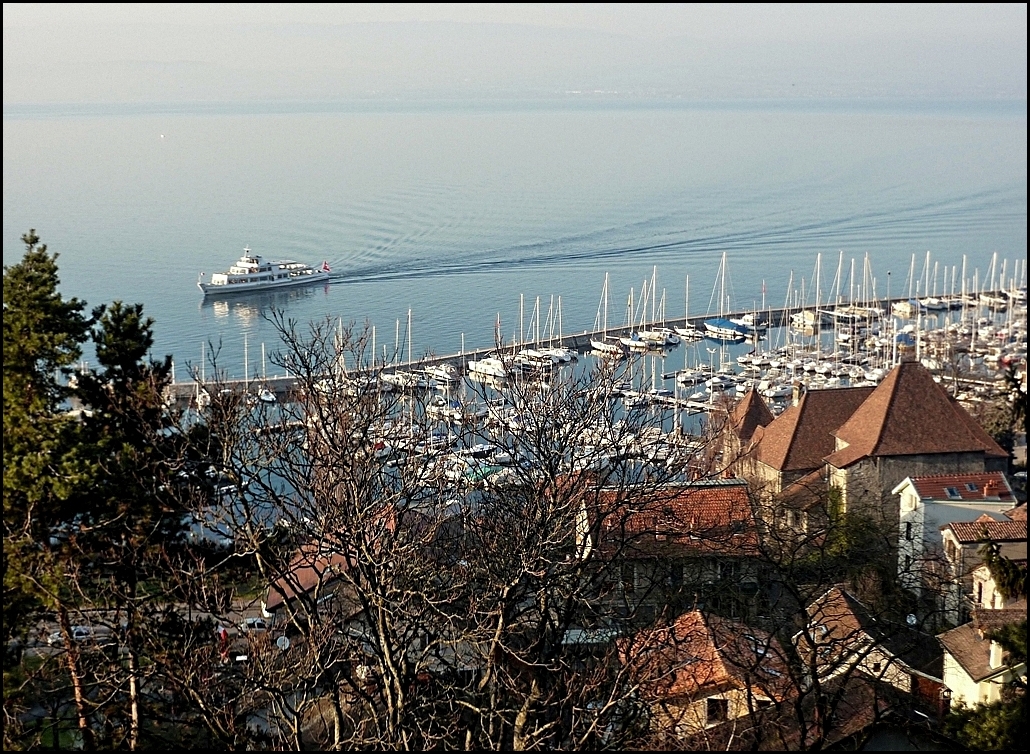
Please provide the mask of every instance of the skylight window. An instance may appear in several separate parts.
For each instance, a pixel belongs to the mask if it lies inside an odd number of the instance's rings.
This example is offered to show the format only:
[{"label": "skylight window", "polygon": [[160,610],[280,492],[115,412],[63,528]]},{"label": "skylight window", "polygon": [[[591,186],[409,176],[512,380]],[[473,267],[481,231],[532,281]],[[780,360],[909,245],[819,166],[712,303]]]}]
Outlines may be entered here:
[{"label": "skylight window", "polygon": [[969,482],[971,483],[966,483],[965,486],[966,490],[972,492],[977,492],[978,488],[976,484]]},{"label": "skylight window", "polygon": [[961,499],[961,495],[956,487],[945,487],[945,492],[949,499]]}]

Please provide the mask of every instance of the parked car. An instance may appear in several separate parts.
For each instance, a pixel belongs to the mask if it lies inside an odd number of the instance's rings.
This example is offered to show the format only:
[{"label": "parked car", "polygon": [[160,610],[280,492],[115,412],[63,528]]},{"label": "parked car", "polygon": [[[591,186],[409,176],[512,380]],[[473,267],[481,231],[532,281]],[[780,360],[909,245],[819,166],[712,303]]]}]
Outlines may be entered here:
[{"label": "parked car", "polygon": [[[113,638],[109,631],[105,632],[97,630],[90,626],[77,625],[72,627],[72,638],[74,642],[81,643],[94,642],[100,644],[107,644],[112,642]],[[56,647],[60,647],[64,645],[64,637],[62,631],[56,631],[47,636],[47,642],[49,646]]]},{"label": "parked car", "polygon": [[240,630],[244,632],[264,632],[268,630],[268,625],[264,618],[258,617],[247,617],[240,624]]}]

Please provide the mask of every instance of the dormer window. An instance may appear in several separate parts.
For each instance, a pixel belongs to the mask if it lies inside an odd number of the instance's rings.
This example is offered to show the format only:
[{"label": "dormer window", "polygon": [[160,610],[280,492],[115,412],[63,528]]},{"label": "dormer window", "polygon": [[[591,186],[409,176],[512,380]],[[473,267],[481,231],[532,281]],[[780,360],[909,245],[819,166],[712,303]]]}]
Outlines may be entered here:
[{"label": "dormer window", "polygon": [[956,487],[945,487],[945,493],[949,499],[961,499],[962,497],[960,493]]}]

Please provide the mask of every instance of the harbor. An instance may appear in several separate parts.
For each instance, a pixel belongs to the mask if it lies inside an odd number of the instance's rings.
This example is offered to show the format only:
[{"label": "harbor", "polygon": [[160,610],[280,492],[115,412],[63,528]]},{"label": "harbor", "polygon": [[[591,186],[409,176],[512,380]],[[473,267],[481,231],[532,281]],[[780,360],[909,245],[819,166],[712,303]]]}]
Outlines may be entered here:
[{"label": "harbor", "polygon": [[[683,369],[650,371],[648,387],[632,376],[619,392],[627,402],[701,413],[711,407],[714,397],[733,386],[732,396],[755,386],[774,405],[790,396],[795,382],[809,389],[875,383],[900,359],[919,359],[961,398],[979,398],[994,390],[997,375],[1010,363],[1026,357],[1026,314],[1025,287],[982,291],[979,297],[944,296],[937,311],[917,306],[909,311],[910,297],[878,298],[859,305],[850,302],[826,306],[782,307],[724,312],[721,319],[744,321],[757,316],[764,327],[749,337],[728,339],[704,330],[710,315],[646,322],[649,331],[697,333],[693,339],[675,337],[674,342],[649,344],[643,348],[598,354],[592,347],[603,339],[630,344],[640,328],[626,324],[555,337],[532,336],[513,344],[495,343],[491,346],[392,361],[349,370],[351,377],[365,379],[377,374],[381,390],[440,388],[447,391],[459,380],[502,381],[547,377],[560,363],[557,357],[545,356],[549,349],[564,349],[580,358],[626,358],[631,362],[650,356],[666,363],[683,350]],[[218,390],[257,396],[265,402],[289,401],[299,387],[297,378],[288,374],[268,376],[262,346],[262,363],[258,374],[218,379]],[[198,404],[211,384],[202,380],[173,381],[166,389],[167,403],[180,407]],[[660,389],[658,384],[674,380],[676,390]],[[707,383],[704,397],[690,388]],[[492,372],[485,366],[492,358],[497,363]],[[898,316],[899,310],[915,316]]]}]

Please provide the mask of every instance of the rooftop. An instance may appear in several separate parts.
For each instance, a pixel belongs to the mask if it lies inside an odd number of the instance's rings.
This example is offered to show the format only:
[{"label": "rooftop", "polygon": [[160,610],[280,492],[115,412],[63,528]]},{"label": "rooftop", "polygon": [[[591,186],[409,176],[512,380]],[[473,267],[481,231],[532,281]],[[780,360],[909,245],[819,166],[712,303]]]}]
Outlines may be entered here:
[{"label": "rooftop", "polygon": [[823,458],[835,450],[835,441],[832,433],[845,422],[873,392],[871,386],[812,391],[805,393],[796,404],[788,408],[764,429],[756,431],[755,437],[760,443],[758,447],[758,458],[764,463],[781,471],[809,471],[823,466]]},{"label": "rooftop", "polygon": [[952,522],[945,524],[941,527],[941,531],[950,530],[960,544],[973,544],[988,541],[1001,542],[1027,540],[1027,524],[1025,519],[1014,521],[1010,520],[997,521],[985,514],[971,522]]},{"label": "rooftop", "polygon": [[968,501],[997,501],[1011,504],[1014,500],[1013,492],[1004,474],[1000,472],[989,472],[958,474],[947,474],[913,477],[909,479],[920,498],[933,500]]},{"label": "rooftop", "polygon": [[861,405],[834,433],[844,447],[827,455],[826,462],[838,468],[845,468],[866,457],[977,452],[990,456],[1007,457],[1005,451],[979,427],[975,420],[937,384],[928,370],[916,361],[899,363]]}]

